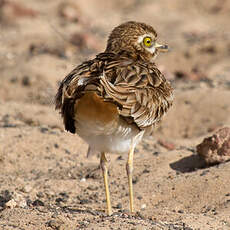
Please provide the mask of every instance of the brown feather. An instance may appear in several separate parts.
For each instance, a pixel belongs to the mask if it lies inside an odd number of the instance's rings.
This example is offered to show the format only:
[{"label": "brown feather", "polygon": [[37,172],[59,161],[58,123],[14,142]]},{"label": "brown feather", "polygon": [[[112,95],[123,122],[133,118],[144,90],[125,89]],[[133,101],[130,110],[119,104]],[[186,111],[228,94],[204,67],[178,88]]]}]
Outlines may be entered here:
[{"label": "brown feather", "polygon": [[[156,123],[160,121],[162,117],[167,111],[172,104],[173,97],[172,94],[172,89],[169,83],[158,69],[154,63],[147,61],[150,57],[143,51],[137,51],[137,47],[132,42],[137,39],[140,34],[150,33],[157,37],[156,32],[149,26],[143,23],[128,22],[123,25],[116,27],[111,34],[108,40],[106,51],[98,55],[93,60],[87,61],[77,67],[68,75],[64,78],[59,87],[56,97],[56,109],[60,109],[64,122],[66,130],[75,133],[76,131],[76,114],[83,114],[84,110],[84,106],[83,102],[86,101],[85,106],[92,104],[96,97],[100,101],[109,102],[116,106],[116,110],[120,117],[124,118],[128,122],[132,122],[141,130],[147,129],[152,130]],[[90,98],[86,96],[89,92],[94,93],[90,103]],[[105,104],[103,109],[97,112],[105,112],[106,108],[111,112]]]}]

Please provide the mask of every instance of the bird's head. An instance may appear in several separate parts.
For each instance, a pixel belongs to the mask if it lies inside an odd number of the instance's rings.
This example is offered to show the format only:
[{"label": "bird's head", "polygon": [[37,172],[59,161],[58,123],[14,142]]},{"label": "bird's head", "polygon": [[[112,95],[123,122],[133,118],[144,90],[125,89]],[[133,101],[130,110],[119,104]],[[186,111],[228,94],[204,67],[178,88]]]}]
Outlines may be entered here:
[{"label": "bird's head", "polygon": [[145,61],[149,61],[152,62],[159,52],[163,52],[168,51],[168,45],[161,45],[156,42],[157,34],[155,30],[151,26],[144,23],[130,21],[122,24],[116,27],[111,33],[108,39],[107,43],[106,52],[116,53],[117,54],[124,53],[128,53],[131,57],[141,59]]}]

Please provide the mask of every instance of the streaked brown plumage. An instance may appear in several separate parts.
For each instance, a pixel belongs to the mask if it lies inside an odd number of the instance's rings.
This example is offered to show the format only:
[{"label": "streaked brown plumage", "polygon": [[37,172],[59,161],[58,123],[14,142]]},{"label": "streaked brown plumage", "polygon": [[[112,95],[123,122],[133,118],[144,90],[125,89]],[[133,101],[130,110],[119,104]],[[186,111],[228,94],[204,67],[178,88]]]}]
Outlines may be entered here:
[{"label": "streaked brown plumage", "polygon": [[166,50],[168,46],[163,46],[156,43],[157,34],[152,27],[143,23],[133,22],[127,22],[115,28],[109,37],[105,52],[99,54],[92,60],[87,61],[75,68],[61,83],[56,96],[56,108],[61,110],[66,130],[71,132],[76,133],[89,143],[90,148],[101,152],[101,165],[105,182],[108,214],[111,214],[111,208],[108,189],[107,178],[107,170],[105,152],[109,152],[124,153],[129,152],[129,156],[127,164],[127,172],[129,180],[130,196],[130,208],[133,212],[132,183],[132,173],[133,151],[136,145],[142,138],[142,136],[150,135],[156,125],[172,104],[173,99],[171,86],[153,62],[158,52]]}]

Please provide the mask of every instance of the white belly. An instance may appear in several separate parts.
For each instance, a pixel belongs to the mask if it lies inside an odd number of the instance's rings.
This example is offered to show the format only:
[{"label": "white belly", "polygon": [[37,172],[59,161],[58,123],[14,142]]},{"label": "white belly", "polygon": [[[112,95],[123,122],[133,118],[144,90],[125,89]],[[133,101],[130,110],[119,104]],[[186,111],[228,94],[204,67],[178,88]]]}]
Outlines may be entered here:
[{"label": "white belly", "polygon": [[77,101],[75,105],[75,123],[76,133],[86,141],[89,145],[91,149],[101,152],[116,153],[120,154],[129,152],[131,145],[136,145],[141,139],[143,135],[139,136],[140,131],[135,124],[130,124],[119,115],[117,106],[114,103],[106,102],[95,93],[93,92],[88,92]]},{"label": "white belly", "polygon": [[111,129],[108,127],[104,127],[100,124],[93,124],[89,122],[82,124],[79,120],[75,124],[77,134],[87,142],[92,150],[95,150],[100,152],[113,153],[121,154],[128,153],[133,143],[134,146],[141,141],[143,135],[137,135],[141,132],[133,125],[128,124],[124,121],[118,122],[118,127],[114,128],[111,124]]}]

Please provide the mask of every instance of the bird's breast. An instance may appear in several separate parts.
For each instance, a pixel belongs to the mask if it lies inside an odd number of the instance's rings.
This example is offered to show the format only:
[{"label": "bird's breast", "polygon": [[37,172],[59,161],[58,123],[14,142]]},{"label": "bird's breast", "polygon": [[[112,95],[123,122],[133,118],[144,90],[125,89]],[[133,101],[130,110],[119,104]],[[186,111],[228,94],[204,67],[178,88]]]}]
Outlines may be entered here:
[{"label": "bird's breast", "polygon": [[84,121],[87,123],[95,123],[105,127],[105,129],[107,125],[112,126],[116,125],[116,123],[118,119],[119,114],[118,113],[117,107],[114,103],[106,102],[94,92],[86,92],[75,104],[74,108],[75,114],[75,120],[83,122]]},{"label": "bird's breast", "polygon": [[75,104],[74,108],[75,114],[75,123],[76,133],[81,137],[94,149],[101,151],[113,153],[121,153],[128,152],[130,148],[131,142],[133,137],[137,135],[139,131],[137,127],[132,124],[128,124],[125,120],[120,117],[117,106],[111,102],[106,102],[94,92],[86,92]]}]

